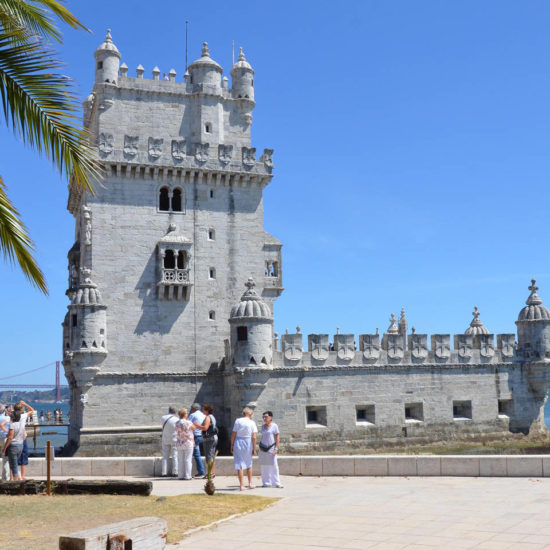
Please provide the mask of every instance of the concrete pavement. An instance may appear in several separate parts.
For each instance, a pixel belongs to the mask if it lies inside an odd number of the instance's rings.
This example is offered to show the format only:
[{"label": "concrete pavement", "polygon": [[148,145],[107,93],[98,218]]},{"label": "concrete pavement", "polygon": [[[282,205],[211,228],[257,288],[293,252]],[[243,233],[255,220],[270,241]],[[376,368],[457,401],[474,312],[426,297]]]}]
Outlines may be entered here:
[{"label": "concrete pavement", "polygon": [[[263,511],[234,519],[192,534],[176,545],[170,545],[169,549],[240,549],[244,550],[299,549],[326,549],[433,550],[434,548],[487,550],[494,549],[550,549],[550,479],[538,478],[380,477],[295,477],[285,476],[283,489],[258,488],[244,494],[284,497],[282,501]],[[185,482],[154,480],[154,494],[169,495],[202,491],[202,481]],[[239,491],[235,477],[216,477],[217,491]]]}]

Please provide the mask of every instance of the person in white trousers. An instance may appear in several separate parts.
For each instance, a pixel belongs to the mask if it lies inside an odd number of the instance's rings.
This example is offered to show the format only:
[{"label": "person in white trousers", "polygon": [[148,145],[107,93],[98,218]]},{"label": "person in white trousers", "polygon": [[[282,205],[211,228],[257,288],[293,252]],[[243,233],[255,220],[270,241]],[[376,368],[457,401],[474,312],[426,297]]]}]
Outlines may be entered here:
[{"label": "person in white trousers", "polygon": [[176,424],[178,459],[178,479],[188,480],[192,479],[192,460],[195,443],[194,438],[194,424],[187,419],[188,415],[187,409],[183,408],[178,411],[179,419]]},{"label": "person in white trousers", "polygon": [[259,462],[261,470],[262,483],[264,487],[273,487],[282,488],[283,486],[280,481],[279,476],[279,471],[277,461],[277,457],[279,446],[279,432],[277,424],[273,423],[273,413],[270,411],[265,411],[262,416],[264,424],[261,429],[261,438],[259,446]]},{"label": "person in white trousers", "polygon": [[168,471],[169,462],[171,459],[171,475],[175,477],[178,472],[177,438],[175,426],[178,419],[175,407],[169,407],[169,412],[161,418],[162,428],[162,435],[161,442],[162,452],[161,473],[162,477],[168,477]]}]

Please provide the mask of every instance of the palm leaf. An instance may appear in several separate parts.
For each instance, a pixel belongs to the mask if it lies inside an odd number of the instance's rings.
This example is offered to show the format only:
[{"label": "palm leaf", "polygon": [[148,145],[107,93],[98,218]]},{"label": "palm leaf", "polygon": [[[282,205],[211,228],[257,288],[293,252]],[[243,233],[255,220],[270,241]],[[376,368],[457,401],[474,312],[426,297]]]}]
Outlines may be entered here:
[{"label": "palm leaf", "polygon": [[54,59],[52,54],[39,42],[13,43],[15,32],[0,32],[0,95],[4,116],[8,125],[12,127],[24,141],[52,160],[58,169],[68,180],[72,178],[85,189],[92,191],[94,181],[99,181],[101,173],[89,141],[89,133],[84,129],[77,127],[79,108],[68,77],[53,72],[60,68],[60,63]]},{"label": "palm leaf", "polygon": [[53,39],[57,42],[62,42],[62,36],[54,21],[54,16],[73,27],[88,30],[80,21],[59,2],[55,0],[0,0],[0,23],[5,30],[10,31],[19,30],[24,33],[28,33],[45,38]]},{"label": "palm leaf", "polygon": [[46,294],[48,294],[44,276],[33,257],[34,244],[30,238],[24,225],[19,218],[19,214],[8,198],[5,185],[0,176],[0,247],[3,251],[4,259],[13,263],[17,262],[30,282]]}]

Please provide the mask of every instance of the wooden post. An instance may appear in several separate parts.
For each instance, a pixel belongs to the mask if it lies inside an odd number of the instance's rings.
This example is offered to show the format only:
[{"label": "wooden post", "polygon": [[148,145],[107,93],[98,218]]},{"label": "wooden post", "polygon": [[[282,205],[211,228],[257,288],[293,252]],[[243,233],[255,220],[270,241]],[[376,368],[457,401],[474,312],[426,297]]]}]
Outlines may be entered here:
[{"label": "wooden post", "polygon": [[47,495],[51,495],[51,442],[49,439],[47,442],[46,454],[47,476]]}]

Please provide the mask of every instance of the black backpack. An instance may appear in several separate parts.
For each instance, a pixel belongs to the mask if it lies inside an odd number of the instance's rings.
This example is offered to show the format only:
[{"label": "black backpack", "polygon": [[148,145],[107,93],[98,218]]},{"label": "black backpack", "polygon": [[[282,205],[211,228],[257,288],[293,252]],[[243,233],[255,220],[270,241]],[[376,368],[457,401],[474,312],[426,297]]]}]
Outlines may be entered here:
[{"label": "black backpack", "polygon": [[204,438],[208,439],[213,437],[218,434],[218,431],[214,417],[211,415],[209,415],[210,421],[210,425],[208,429],[204,432]]}]

